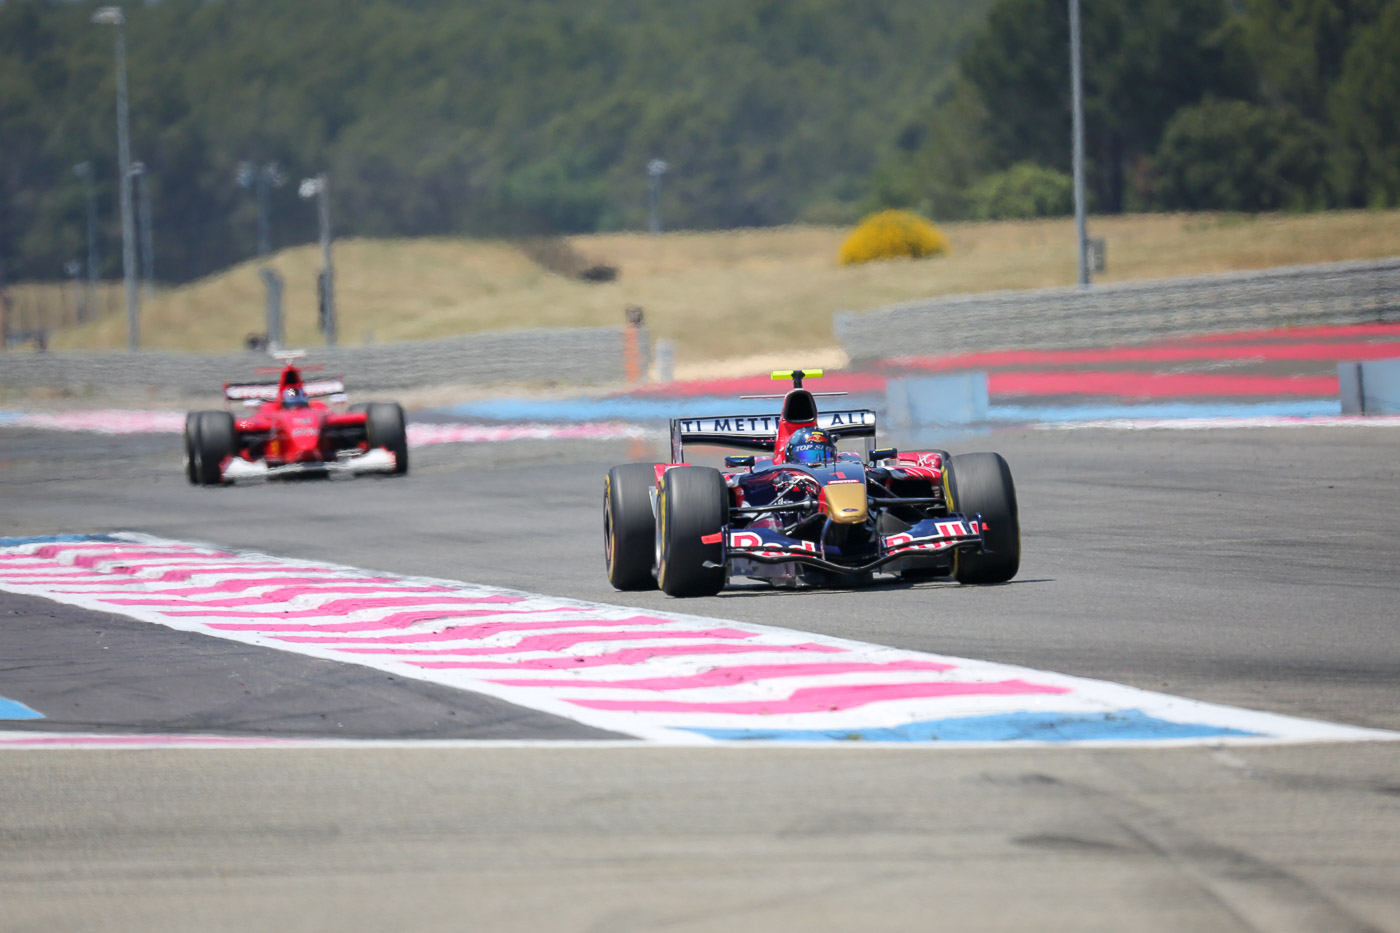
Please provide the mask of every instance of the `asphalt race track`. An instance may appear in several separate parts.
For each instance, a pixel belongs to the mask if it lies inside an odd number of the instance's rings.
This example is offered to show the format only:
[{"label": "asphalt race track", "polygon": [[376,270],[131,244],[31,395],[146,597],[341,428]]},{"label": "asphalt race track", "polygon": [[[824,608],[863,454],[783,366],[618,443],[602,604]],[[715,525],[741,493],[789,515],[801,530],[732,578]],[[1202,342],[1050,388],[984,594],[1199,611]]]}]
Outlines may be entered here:
[{"label": "asphalt race track", "polygon": [[[0,724],[9,731],[406,740],[390,746],[135,750],[0,749],[0,930],[668,930],[1400,931],[1400,741],[1162,747],[695,747],[648,746],[570,719],[383,671],[208,637],[33,597],[0,592],[0,697],[44,715]],[[608,465],[631,458],[628,441],[448,444],[417,450],[410,477],[191,489],[180,472],[178,435],[103,437],[12,428],[0,433],[0,537],[133,532],[272,555],[746,623],[1103,680],[1187,698],[1352,726],[1400,731],[1400,427],[1280,427],[1200,430],[1008,430],[947,440],[951,451],[1000,450],[1016,474],[1025,558],[1012,584],[978,589],[938,583],[832,591],[780,591],[744,583],[715,598],[689,601],[611,591],[601,570],[601,479]]]}]

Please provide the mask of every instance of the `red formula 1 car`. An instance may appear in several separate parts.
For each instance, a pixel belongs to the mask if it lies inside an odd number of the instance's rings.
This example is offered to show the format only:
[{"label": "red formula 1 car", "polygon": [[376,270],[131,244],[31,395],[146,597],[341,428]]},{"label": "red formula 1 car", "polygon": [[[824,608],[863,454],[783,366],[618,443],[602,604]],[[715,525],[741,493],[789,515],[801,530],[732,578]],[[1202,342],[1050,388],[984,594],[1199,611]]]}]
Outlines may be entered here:
[{"label": "red formula 1 car", "polygon": [[[774,378],[793,379],[793,387],[783,398],[780,414],[676,419],[671,422],[672,464],[624,464],[609,471],[604,488],[605,557],[610,583],[623,590],[659,587],[670,596],[714,595],[735,575],[782,585],[862,583],[881,572],[907,579],[949,577],[961,583],[1000,583],[1012,579],[1020,565],[1019,513],[1010,469],[998,453],[972,453],[953,456],[944,451],[901,452],[894,448],[870,449],[876,431],[875,412],[868,410],[819,412],[813,393],[801,387],[803,379],[821,375],[821,370],[773,372]],[[724,471],[685,463],[685,443],[713,444],[769,452],[770,456],[729,456]],[[866,438],[866,455],[836,450],[840,437]]]},{"label": "red formula 1 car", "polygon": [[338,379],[304,380],[294,361],[305,354],[294,352],[276,354],[286,364],[277,383],[225,384],[224,392],[227,403],[239,402],[256,410],[241,418],[226,410],[188,413],[185,430],[186,474],[192,484],[217,485],[247,478],[369,473],[406,474],[409,465],[403,408],[394,403],[368,403],[344,410],[344,383]]}]

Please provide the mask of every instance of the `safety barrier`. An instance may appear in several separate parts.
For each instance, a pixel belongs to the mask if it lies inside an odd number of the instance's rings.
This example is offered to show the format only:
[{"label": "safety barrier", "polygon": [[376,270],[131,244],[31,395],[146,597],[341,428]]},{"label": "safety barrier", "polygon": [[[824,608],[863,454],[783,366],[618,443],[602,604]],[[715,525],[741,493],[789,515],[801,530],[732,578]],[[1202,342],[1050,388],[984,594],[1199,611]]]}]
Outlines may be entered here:
[{"label": "safety barrier", "polygon": [[[353,391],[473,384],[602,385],[626,382],[629,363],[625,349],[625,326],[488,332],[441,339],[354,347],[310,348],[306,362],[343,376]],[[74,394],[122,392],[136,394],[205,394],[216,391],[224,381],[247,381],[256,369],[273,363],[265,353],[201,354],[160,351],[124,352],[42,352],[12,351],[0,355],[0,386],[15,388],[47,388]],[[630,368],[647,369],[645,332],[637,342],[641,361],[630,361]]]},{"label": "safety barrier", "polygon": [[1168,335],[1291,326],[1376,322],[1400,319],[1400,256],[1386,259],[1285,267],[1256,271],[1094,285],[1090,288],[1067,287],[948,296],[905,303],[862,313],[842,312],[833,319],[835,336],[853,361],[992,350],[1095,346],[1131,343]]}]

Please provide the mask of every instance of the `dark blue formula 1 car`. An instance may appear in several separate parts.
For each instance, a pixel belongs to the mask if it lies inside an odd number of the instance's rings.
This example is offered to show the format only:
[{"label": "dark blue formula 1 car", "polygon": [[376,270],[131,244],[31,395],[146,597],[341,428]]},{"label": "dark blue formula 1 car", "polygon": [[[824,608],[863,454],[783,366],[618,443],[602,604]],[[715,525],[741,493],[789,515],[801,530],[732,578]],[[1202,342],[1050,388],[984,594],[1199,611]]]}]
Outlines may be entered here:
[{"label": "dark blue formula 1 car", "polygon": [[[605,558],[610,582],[620,591],[659,587],[668,595],[680,597],[718,594],[732,576],[746,577],[781,585],[851,585],[869,581],[879,572],[910,580],[947,577],[966,584],[1001,583],[1014,577],[1020,564],[1020,532],[1013,480],[1005,460],[997,453],[902,452],[893,448],[871,449],[876,433],[876,414],[869,410],[819,412],[814,394],[801,385],[821,370],[773,372],[774,379],[792,379],[793,387],[782,398],[781,411],[775,415],[675,419],[671,423],[672,463],[632,463],[612,468],[604,483]],[[761,452],[755,455],[725,457],[725,470],[686,464],[685,444],[710,444]],[[865,455],[836,450],[839,438],[865,438]]]}]

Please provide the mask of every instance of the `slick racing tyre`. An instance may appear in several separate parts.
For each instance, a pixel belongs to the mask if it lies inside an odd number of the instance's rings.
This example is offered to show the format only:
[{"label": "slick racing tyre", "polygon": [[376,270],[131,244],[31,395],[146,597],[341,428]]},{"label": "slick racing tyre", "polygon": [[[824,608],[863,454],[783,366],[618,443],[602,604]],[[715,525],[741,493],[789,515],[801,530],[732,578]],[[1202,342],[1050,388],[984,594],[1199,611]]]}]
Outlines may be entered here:
[{"label": "slick racing tyre", "polygon": [[634,463],[612,467],[605,479],[604,512],[605,557],[609,582],[618,590],[655,589],[656,581],[653,572],[656,537],[656,524],[652,511],[650,491],[655,485],[655,464]]},{"label": "slick racing tyre", "polygon": [[223,482],[221,468],[224,460],[234,455],[236,451],[236,435],[232,413],[221,411],[207,411],[197,414],[193,464],[196,482],[203,485],[219,485]]},{"label": "slick racing tyre", "polygon": [[971,521],[980,512],[984,525],[983,534],[986,553],[958,552],[953,574],[960,584],[1003,583],[1013,578],[1019,569],[1020,543],[1018,510],[1011,472],[1004,459],[997,453],[972,453],[952,457],[949,462],[949,491],[952,501],[950,508]]},{"label": "slick racing tyre", "polygon": [[190,484],[199,484],[197,469],[197,457],[199,419],[202,413],[192,412],[187,414],[185,425],[185,473]]},{"label": "slick racing tyre", "polygon": [[393,475],[402,475],[408,472],[409,460],[406,436],[405,417],[401,406],[396,403],[370,403],[366,409],[366,427],[368,444],[372,448],[385,448],[394,454],[396,462]]},{"label": "slick racing tyre", "polygon": [[719,537],[728,516],[728,491],[720,471],[706,467],[678,467],[667,471],[661,481],[658,500],[658,584],[667,595],[675,597],[704,596],[717,594],[725,584],[726,572],[723,566],[705,567],[706,562],[719,563],[722,551]]}]

